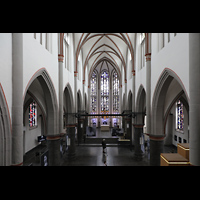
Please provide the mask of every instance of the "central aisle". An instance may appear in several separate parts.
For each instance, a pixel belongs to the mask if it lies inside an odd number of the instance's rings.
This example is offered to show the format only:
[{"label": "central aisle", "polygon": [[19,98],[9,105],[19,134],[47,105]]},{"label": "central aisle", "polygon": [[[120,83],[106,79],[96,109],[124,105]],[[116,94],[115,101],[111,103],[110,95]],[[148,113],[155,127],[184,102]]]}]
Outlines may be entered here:
[{"label": "central aisle", "polygon": [[[103,158],[102,147],[96,147],[80,146],[76,146],[76,157],[74,160],[70,160],[67,158],[65,158],[62,164],[62,166],[105,166],[103,162]],[[134,150],[130,151],[130,147],[122,146],[120,147],[107,147],[107,166],[148,166],[150,165],[146,155],[145,156],[142,161],[136,161],[133,156],[134,154]]]}]

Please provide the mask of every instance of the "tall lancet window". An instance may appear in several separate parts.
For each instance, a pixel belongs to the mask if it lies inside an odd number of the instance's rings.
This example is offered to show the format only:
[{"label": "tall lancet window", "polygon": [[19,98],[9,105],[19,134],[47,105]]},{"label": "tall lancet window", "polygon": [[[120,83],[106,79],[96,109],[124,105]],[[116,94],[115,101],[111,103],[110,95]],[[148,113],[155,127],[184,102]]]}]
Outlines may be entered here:
[{"label": "tall lancet window", "polygon": [[97,74],[94,72],[93,71],[92,76],[90,81],[91,91],[91,95],[90,93],[91,99],[91,111],[93,114],[96,113],[97,109]]},{"label": "tall lancet window", "polygon": [[29,127],[32,128],[37,126],[37,104],[34,102],[32,102],[29,106]]},{"label": "tall lancet window", "polygon": [[183,104],[180,100],[176,102],[176,130],[183,131],[184,125],[184,115]]},{"label": "tall lancet window", "polygon": [[119,114],[119,79],[118,75],[116,71],[114,71],[113,76],[113,110],[114,114]]},{"label": "tall lancet window", "polygon": [[101,113],[105,113],[104,114],[109,112],[109,75],[107,71],[104,71],[101,75]]}]

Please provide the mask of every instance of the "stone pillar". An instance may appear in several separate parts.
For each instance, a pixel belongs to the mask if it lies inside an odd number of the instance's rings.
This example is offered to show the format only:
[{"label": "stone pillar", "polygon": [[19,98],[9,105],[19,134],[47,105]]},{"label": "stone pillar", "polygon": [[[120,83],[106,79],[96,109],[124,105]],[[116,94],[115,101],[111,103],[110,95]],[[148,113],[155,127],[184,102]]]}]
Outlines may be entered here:
[{"label": "stone pillar", "polygon": [[58,67],[59,75],[58,79],[59,85],[59,133],[62,134],[63,132],[63,64],[64,58],[63,49],[63,45],[64,33],[60,33],[59,36],[59,42],[58,59]]},{"label": "stone pillar", "polygon": [[49,166],[60,166],[61,158],[60,146],[61,144],[60,139],[60,135],[56,135],[50,136],[48,134],[47,139],[47,145],[49,152]]},{"label": "stone pillar", "polygon": [[[122,111],[122,85],[120,85],[119,88],[119,112],[121,115]],[[120,119],[120,122],[119,127],[122,128],[123,126],[122,125],[123,117],[118,118]]]},{"label": "stone pillar", "polygon": [[147,133],[150,134],[151,134],[151,53],[149,53],[145,55],[146,57],[146,121]]},{"label": "stone pillar", "polygon": [[[77,129],[78,133],[78,137],[77,135],[78,139],[78,145],[82,143],[83,142],[84,128],[84,123],[85,119],[82,117],[78,119],[78,129],[77,127],[78,131]],[[85,128],[86,130],[86,127]]]},{"label": "stone pillar", "polygon": [[63,55],[59,55],[58,60],[59,58],[59,77],[58,82],[59,80],[59,132],[60,134],[63,133],[63,60],[64,56]]},{"label": "stone pillar", "polygon": [[160,166],[160,154],[163,153],[164,139],[165,136],[161,135],[149,135],[150,139],[150,165],[153,166]]},{"label": "stone pillar", "polygon": [[12,143],[12,165],[16,166],[23,165],[23,33],[13,33],[12,36],[12,92]]},{"label": "stone pillar", "polygon": [[[74,71],[74,101],[75,109],[75,113],[78,113],[78,97],[77,90],[77,86],[78,72],[76,71]],[[79,123],[78,122],[77,118],[74,118],[74,119],[75,124]]]},{"label": "stone pillar", "polygon": [[200,164],[200,136],[199,132],[200,128],[200,121],[199,123],[200,115],[200,61],[199,57],[200,53],[200,34],[198,33],[190,33],[189,36],[189,89],[190,95],[189,110],[189,117],[190,141],[189,145],[190,149],[189,155],[191,164],[199,166]]},{"label": "stone pillar", "polygon": [[76,124],[69,124],[65,127],[67,127],[67,132],[69,139],[70,143],[69,141],[70,144],[68,144],[68,156],[70,159],[74,159],[76,154],[76,151],[75,138]]},{"label": "stone pillar", "polygon": [[142,160],[143,156],[144,158],[144,153],[142,152],[141,147],[140,138],[142,137],[144,124],[133,124],[134,128],[134,153],[135,151],[134,156],[136,159],[137,160]]},{"label": "stone pillar", "polygon": [[[113,114],[113,86],[112,88],[113,79],[111,75],[110,82],[110,86],[109,99],[110,103],[109,101],[110,105],[109,112],[111,114]],[[111,115],[110,118],[110,125],[109,123],[110,128],[113,127],[114,127],[113,121],[113,117]]]},{"label": "stone pillar", "polygon": [[125,137],[126,139],[130,139],[130,142],[132,140],[131,135],[131,133],[132,129],[131,131],[132,125],[132,118],[130,117],[125,117],[125,123],[126,133]]},{"label": "stone pillar", "polygon": [[[133,70],[132,73],[133,77],[132,75],[132,112],[136,112],[135,107],[135,70]],[[134,144],[134,132],[135,130],[133,125],[135,122],[135,118],[132,117],[132,124],[131,139],[131,146],[135,145]]]},{"label": "stone pillar", "polygon": [[127,80],[125,78],[125,103],[124,101],[125,105],[125,110],[128,110],[129,109],[128,106],[127,93]]}]

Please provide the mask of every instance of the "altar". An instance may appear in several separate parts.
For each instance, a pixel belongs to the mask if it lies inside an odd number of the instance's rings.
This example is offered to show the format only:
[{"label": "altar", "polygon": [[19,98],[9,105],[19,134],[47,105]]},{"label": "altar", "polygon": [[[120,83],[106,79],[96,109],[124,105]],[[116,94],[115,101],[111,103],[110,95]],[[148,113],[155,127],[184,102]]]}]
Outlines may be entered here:
[{"label": "altar", "polygon": [[101,125],[101,131],[109,131],[109,125]]}]

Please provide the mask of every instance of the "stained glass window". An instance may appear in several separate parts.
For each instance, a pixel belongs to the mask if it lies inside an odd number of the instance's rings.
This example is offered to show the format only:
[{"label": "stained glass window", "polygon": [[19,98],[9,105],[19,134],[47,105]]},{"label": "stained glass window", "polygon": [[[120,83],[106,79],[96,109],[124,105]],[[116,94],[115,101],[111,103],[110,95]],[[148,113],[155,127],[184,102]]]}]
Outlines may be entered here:
[{"label": "stained glass window", "polygon": [[109,75],[107,71],[104,71],[101,75],[101,112],[104,111],[108,113],[109,111]]},{"label": "stained glass window", "polygon": [[113,112],[116,114],[120,113],[119,112],[119,80],[118,75],[116,71],[114,71],[113,76]]},{"label": "stained glass window", "polygon": [[92,74],[92,76],[90,81],[91,89],[91,95],[90,93],[91,97],[91,110],[94,114],[97,110],[97,75],[94,71]]},{"label": "stained glass window", "polygon": [[183,107],[183,103],[179,100],[178,102],[177,100],[176,107],[176,129],[182,131],[183,131],[184,125],[184,116]]},{"label": "stained glass window", "polygon": [[29,106],[29,127],[31,128],[37,126],[37,104],[34,102],[32,102]]}]

